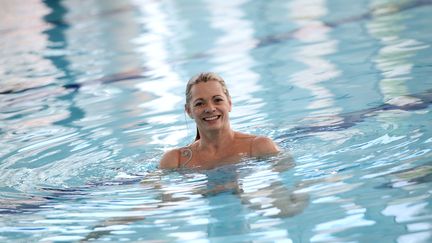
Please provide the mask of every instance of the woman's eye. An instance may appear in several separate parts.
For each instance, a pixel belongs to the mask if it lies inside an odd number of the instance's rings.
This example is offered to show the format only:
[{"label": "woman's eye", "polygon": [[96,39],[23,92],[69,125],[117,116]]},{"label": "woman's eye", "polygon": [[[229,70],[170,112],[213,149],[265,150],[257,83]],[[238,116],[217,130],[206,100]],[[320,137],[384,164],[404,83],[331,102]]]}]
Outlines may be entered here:
[{"label": "woman's eye", "polygon": [[201,106],[203,103],[201,102],[197,102],[196,104],[195,102],[195,107]]},{"label": "woman's eye", "polygon": [[215,102],[222,102],[224,100],[221,98],[217,98],[216,97]]}]

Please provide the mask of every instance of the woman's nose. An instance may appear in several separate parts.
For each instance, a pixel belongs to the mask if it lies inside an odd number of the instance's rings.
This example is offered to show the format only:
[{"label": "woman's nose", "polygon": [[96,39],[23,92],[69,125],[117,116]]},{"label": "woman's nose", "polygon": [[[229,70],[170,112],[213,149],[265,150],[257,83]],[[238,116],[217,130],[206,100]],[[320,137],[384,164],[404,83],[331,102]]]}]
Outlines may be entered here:
[{"label": "woman's nose", "polygon": [[215,108],[211,105],[210,105],[206,107],[204,111],[207,113],[214,112],[215,110]]}]

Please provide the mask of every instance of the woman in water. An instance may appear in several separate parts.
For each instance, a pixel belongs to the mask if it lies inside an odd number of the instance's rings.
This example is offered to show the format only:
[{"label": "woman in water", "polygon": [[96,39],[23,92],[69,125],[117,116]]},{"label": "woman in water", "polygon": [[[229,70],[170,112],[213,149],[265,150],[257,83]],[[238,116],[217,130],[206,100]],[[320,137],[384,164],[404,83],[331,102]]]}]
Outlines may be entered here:
[{"label": "woman in water", "polygon": [[230,125],[229,116],[232,106],[231,98],[224,80],[216,74],[211,72],[205,72],[192,77],[189,81],[186,88],[186,97],[185,112],[195,121],[197,128],[197,134],[194,142],[188,146],[171,150],[165,153],[160,162],[160,168],[164,169],[177,168],[190,168],[211,169],[222,165],[235,163],[240,161],[244,157],[258,157],[278,154],[279,150],[278,146],[268,137],[259,136],[241,133],[233,130]]},{"label": "woman in water", "polygon": [[[238,162],[244,157],[258,157],[279,154],[279,148],[270,138],[246,134],[232,130],[229,121],[229,115],[232,105],[230,96],[224,80],[216,74],[208,72],[200,74],[189,80],[186,89],[186,99],[185,110],[190,117],[195,120],[197,128],[197,134],[194,142],[188,146],[171,150],[165,153],[160,162],[160,169],[187,168],[197,168],[206,170],[207,184],[202,187],[194,187],[190,193],[205,196],[212,196],[222,192],[230,191],[238,195],[241,202],[267,216],[287,217],[298,214],[307,204],[307,197],[302,194],[293,194],[292,189],[288,189],[278,178],[277,172],[285,171],[293,166],[292,159],[289,155],[279,158],[265,177],[265,183],[259,186],[255,186],[254,190],[245,192],[238,183],[237,172],[229,169],[222,172],[217,170],[208,170],[219,166]],[[149,186],[161,192],[160,198],[153,207],[140,207],[132,210],[139,212],[136,216],[128,216],[109,219],[94,228],[119,224],[123,225],[145,219],[145,213],[162,207],[177,207],[190,198],[176,195],[178,187],[170,188],[170,185],[162,185],[160,177],[164,172],[159,171],[147,176],[140,184]],[[111,229],[105,230],[96,230],[87,235],[84,241],[91,239],[96,239],[111,232]],[[239,227],[234,224],[228,226],[233,228]],[[269,197],[270,201],[264,199]]]}]

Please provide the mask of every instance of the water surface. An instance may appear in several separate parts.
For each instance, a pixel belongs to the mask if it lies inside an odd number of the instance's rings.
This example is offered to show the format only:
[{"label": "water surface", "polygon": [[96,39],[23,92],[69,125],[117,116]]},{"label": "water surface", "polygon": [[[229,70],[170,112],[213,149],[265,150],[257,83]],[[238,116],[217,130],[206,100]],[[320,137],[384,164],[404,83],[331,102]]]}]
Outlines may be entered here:
[{"label": "water surface", "polygon": [[[432,238],[431,182],[432,178],[431,79],[432,35],[429,30],[432,1],[425,0],[299,1],[169,1],[29,1],[24,4],[2,1],[0,5],[0,178],[0,242],[56,242],[88,240],[107,241],[258,241],[319,242],[430,242]],[[189,144],[195,136],[195,125],[183,112],[185,84],[191,75],[202,71],[215,71],[225,78],[233,98],[232,125],[238,131],[268,136],[274,139],[285,152],[280,156],[264,159],[253,159],[207,171],[188,170],[162,171],[157,168],[160,156],[168,149]],[[294,160],[285,160],[289,153]]]}]

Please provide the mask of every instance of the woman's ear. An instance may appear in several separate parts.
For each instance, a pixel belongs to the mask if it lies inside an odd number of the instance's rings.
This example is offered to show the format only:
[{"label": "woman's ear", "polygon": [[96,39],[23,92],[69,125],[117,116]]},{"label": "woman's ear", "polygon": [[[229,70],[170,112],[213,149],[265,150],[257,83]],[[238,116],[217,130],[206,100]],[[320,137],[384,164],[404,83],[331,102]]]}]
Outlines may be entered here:
[{"label": "woman's ear", "polygon": [[229,112],[233,111],[232,110],[232,103],[230,98],[228,99],[229,105]]},{"label": "woman's ear", "polygon": [[193,118],[192,113],[188,105],[186,103],[185,106],[185,111],[192,120]]}]

